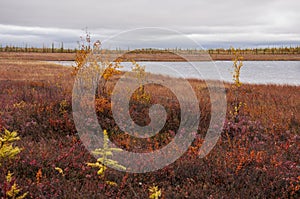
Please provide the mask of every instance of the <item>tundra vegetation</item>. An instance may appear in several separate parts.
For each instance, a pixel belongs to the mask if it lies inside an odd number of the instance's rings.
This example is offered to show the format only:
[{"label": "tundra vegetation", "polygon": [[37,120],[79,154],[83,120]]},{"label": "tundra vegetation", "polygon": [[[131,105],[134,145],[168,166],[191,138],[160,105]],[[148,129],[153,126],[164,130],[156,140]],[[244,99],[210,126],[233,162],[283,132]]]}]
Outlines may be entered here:
[{"label": "tundra vegetation", "polygon": [[[211,101],[206,83],[201,80],[188,79],[198,98],[201,115],[196,138],[184,155],[173,163],[155,172],[137,174],[128,172],[119,163],[110,161],[110,156],[120,151],[103,146],[93,152],[99,155],[98,160],[86,149],[77,134],[72,115],[72,88],[76,72],[85,64],[81,64],[90,49],[84,45],[77,51],[76,66],[69,68],[49,63],[20,60],[9,60],[1,59],[0,64],[0,162],[0,198],[172,198],[299,198],[300,182],[300,156],[299,152],[300,108],[300,87],[284,85],[256,85],[242,84],[238,78],[242,69],[241,55],[244,51],[230,50],[235,54],[233,62],[233,84],[225,83],[228,109],[222,135],[213,149],[205,158],[199,158],[198,153],[209,125]],[[107,72],[103,71],[103,80],[99,81],[98,92],[94,103],[100,125],[105,131],[99,132],[116,144],[120,149],[139,152],[147,152],[157,150],[168,144],[177,132],[180,122],[180,107],[175,95],[167,88],[153,84],[142,86],[135,92],[130,101],[130,114],[136,123],[146,125],[149,121],[148,110],[151,105],[159,102],[167,111],[167,123],[158,134],[146,140],[135,138],[120,130],[114,121],[111,109],[111,91],[122,74],[118,69],[120,63],[116,62],[111,65]],[[131,72],[138,75],[132,77],[132,81],[140,81],[144,74],[143,68],[134,66],[136,70]],[[109,167],[108,164],[122,168],[123,172]],[[156,75],[155,78],[169,78]]]}]

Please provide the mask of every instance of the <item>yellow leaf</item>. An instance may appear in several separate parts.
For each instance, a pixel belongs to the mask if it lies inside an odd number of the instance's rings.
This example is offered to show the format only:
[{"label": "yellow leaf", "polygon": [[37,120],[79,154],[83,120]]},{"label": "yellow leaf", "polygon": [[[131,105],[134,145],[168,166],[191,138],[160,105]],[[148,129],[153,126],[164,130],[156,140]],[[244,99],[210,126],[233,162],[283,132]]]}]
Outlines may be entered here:
[{"label": "yellow leaf", "polygon": [[9,170],[8,173],[6,177],[6,181],[9,182],[11,182],[13,174],[13,172],[12,174]]},{"label": "yellow leaf", "polygon": [[106,184],[113,186],[117,186],[117,183],[112,181],[106,181]]},{"label": "yellow leaf", "polygon": [[10,189],[10,190],[5,193],[10,197],[13,197],[19,193],[20,191],[21,190],[17,188],[17,184],[15,182]]},{"label": "yellow leaf", "polygon": [[64,173],[62,169],[58,167],[55,167],[55,170],[59,172],[61,174],[62,174],[63,177],[64,175]]},{"label": "yellow leaf", "polygon": [[161,190],[157,188],[159,187],[157,186],[152,186],[154,187],[150,187],[149,190],[150,194],[149,198],[152,199],[159,199],[157,198],[161,197]]},{"label": "yellow leaf", "polygon": [[22,195],[17,197],[16,199],[24,199],[28,194],[28,192],[27,192]]}]

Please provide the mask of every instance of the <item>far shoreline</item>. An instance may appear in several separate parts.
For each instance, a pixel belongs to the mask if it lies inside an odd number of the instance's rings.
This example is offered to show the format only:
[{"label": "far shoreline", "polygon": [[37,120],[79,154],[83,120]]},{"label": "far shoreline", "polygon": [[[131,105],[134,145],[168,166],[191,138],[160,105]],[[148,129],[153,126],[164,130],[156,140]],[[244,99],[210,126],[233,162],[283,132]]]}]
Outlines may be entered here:
[{"label": "far shoreline", "polygon": [[[104,59],[112,59],[112,57],[118,58],[124,61],[128,61],[135,60],[133,61],[169,62],[199,61],[232,61],[234,55],[228,54],[210,54],[210,56],[207,54],[202,55],[198,54],[184,54],[184,58],[179,55],[170,53],[151,54],[147,53],[138,53],[140,54],[132,53],[126,54],[104,54]],[[33,60],[40,61],[75,61],[76,53],[46,53],[24,52],[0,52],[0,60],[28,60],[35,61]],[[243,58],[243,61],[300,61],[300,54],[254,54],[248,53],[246,54],[242,54]]]}]

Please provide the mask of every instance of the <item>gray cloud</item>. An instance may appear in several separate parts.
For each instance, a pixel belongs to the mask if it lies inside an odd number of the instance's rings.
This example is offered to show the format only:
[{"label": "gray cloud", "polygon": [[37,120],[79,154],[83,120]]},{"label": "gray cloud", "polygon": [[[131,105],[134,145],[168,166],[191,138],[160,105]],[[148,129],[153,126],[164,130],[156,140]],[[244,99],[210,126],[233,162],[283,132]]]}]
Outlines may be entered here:
[{"label": "gray cloud", "polygon": [[[219,0],[202,1],[188,0],[183,1],[175,0],[166,0],[162,1],[154,0],[129,0],[125,1],[115,0],[108,1],[98,0],[73,1],[69,0],[60,1],[56,0],[29,0],[25,1],[13,0],[1,0],[0,5],[0,37],[0,42],[5,43],[31,43],[37,46],[39,42],[49,43],[63,41],[74,47],[79,37],[82,33],[81,29],[87,27],[96,36],[103,39],[127,29],[146,27],[161,27],[173,29],[181,32],[201,43],[207,45],[220,43],[224,44],[229,43],[247,44],[251,43],[256,44],[263,44],[267,43],[272,44],[298,44],[300,40],[299,34],[300,30],[298,24],[300,20],[300,14],[297,9],[300,7],[300,2],[296,0],[287,0],[283,1],[279,0],[251,1],[229,0],[225,1]],[[161,31],[156,37],[165,38]],[[171,39],[160,43],[171,44]]]}]

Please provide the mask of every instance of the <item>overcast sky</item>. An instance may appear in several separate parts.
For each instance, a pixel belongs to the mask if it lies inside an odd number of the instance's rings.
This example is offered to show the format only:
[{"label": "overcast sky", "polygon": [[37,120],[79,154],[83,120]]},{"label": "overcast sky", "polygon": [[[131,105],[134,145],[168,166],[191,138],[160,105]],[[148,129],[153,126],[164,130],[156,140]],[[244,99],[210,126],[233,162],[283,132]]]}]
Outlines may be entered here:
[{"label": "overcast sky", "polygon": [[[62,41],[66,47],[76,47],[76,42],[83,33],[83,28],[88,27],[93,39],[112,40],[111,37],[116,38],[122,48],[135,42],[135,47],[191,47],[183,42],[186,38],[194,40],[206,48],[213,47],[243,47],[283,45],[300,45],[300,0],[294,0],[210,0],[105,0],[86,0],[82,1],[70,0],[0,0],[0,45],[27,45],[40,46],[44,44],[50,46],[53,41],[58,46]],[[159,27],[165,29],[153,29],[148,27]],[[174,31],[182,32],[180,34]]]}]

